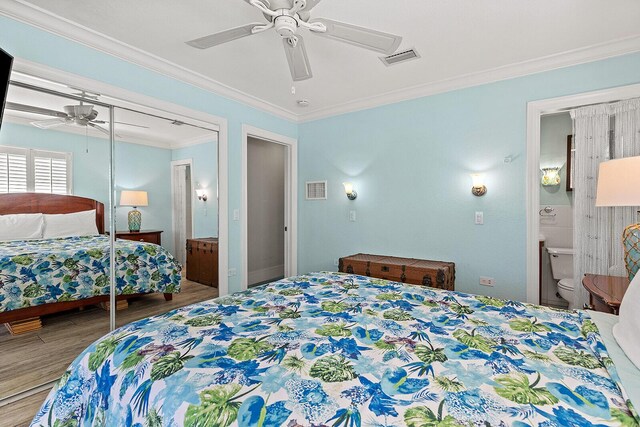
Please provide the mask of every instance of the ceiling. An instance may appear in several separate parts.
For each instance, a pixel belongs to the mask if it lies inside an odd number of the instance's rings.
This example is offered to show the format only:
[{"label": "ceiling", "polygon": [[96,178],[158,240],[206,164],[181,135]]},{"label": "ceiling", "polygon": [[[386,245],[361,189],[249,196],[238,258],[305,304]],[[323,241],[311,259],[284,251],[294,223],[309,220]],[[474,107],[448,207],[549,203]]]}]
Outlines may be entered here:
[{"label": "ceiling", "polygon": [[[243,0],[94,0],[20,0],[21,4],[32,5],[196,73],[229,89],[237,99],[250,98],[251,103],[261,103],[301,119],[351,110],[449,89],[530,73],[628,52],[640,50],[640,2],[636,0],[399,0],[323,0],[312,10],[312,18],[322,17],[346,22],[404,36],[400,49],[416,48],[421,59],[387,67],[379,60],[379,54],[325,38],[315,36],[302,29],[313,73],[313,79],[293,84],[279,36],[271,30],[205,50],[198,50],[186,45],[186,41],[244,24],[265,22],[262,14]],[[304,109],[296,104],[298,99],[307,99],[311,104]]]}]

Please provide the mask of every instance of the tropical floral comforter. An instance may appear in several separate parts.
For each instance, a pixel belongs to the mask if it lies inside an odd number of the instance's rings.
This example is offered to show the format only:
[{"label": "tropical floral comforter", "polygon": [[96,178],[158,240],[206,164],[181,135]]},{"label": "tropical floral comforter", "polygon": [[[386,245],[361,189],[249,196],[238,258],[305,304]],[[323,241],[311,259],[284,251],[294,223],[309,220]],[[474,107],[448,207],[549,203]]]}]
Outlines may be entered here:
[{"label": "tropical floral comforter", "polygon": [[625,395],[596,328],[585,312],[560,311],[531,305],[344,274],[316,273],[275,282],[252,290],[190,306],[123,326],[90,346],[75,361],[45,401],[32,426],[104,425],[109,426],[346,426],[507,426],[524,427],[638,425],[634,410],[625,403]]},{"label": "tropical floral comforter", "polygon": [[[109,238],[105,236],[88,236],[52,239],[0,242],[0,313],[21,308],[40,305],[47,303],[69,301],[109,294]],[[148,243],[123,240],[116,240],[116,285],[118,294],[148,293],[152,292],[173,293],[180,291],[181,267],[169,252],[160,246]]]}]

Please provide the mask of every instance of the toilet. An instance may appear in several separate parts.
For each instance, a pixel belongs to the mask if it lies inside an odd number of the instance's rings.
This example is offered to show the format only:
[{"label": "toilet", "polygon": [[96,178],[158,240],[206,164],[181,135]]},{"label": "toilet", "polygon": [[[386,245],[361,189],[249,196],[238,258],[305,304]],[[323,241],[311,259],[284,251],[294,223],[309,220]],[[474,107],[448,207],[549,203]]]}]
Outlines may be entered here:
[{"label": "toilet", "polygon": [[573,248],[552,248],[550,246],[547,250],[550,256],[553,278],[558,281],[557,285],[559,295],[569,303],[569,309],[577,309],[574,300],[574,290],[573,265]]}]

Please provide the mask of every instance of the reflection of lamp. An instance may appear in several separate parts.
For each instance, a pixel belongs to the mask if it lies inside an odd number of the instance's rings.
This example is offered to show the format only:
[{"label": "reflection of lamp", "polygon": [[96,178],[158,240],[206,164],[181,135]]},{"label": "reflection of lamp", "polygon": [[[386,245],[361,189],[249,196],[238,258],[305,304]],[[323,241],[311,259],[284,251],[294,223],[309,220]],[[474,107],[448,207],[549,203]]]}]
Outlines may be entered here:
[{"label": "reflection of lamp", "polygon": [[[640,206],[640,156],[607,161],[600,164],[597,189],[596,206],[608,207],[617,206]],[[631,281],[640,268],[640,210],[638,223],[630,225],[624,230],[622,238],[625,251],[625,260],[627,272]]]},{"label": "reflection of lamp", "polygon": [[148,206],[148,196],[146,191],[129,191],[125,190],[121,192],[120,205],[123,206],[131,206],[135,208],[128,213],[128,224],[130,232],[139,232],[141,228],[141,212],[137,210],[137,207],[142,206]]},{"label": "reflection of lamp", "polygon": [[199,200],[201,200],[205,202],[207,201],[207,195],[205,189],[196,189],[196,194]]},{"label": "reflection of lamp", "polygon": [[472,182],[473,182],[472,187],[472,194],[476,196],[482,196],[486,194],[487,190],[487,189],[484,183],[484,174],[477,173],[475,174],[471,174]]},{"label": "reflection of lamp", "polygon": [[542,186],[554,186],[559,185],[561,181],[560,172],[561,167],[550,167],[548,168],[542,168],[543,174],[541,181]]},{"label": "reflection of lamp", "polygon": [[357,193],[353,188],[353,184],[349,182],[348,182],[343,183],[343,184],[345,191],[346,194],[349,200],[355,200],[357,197]]}]

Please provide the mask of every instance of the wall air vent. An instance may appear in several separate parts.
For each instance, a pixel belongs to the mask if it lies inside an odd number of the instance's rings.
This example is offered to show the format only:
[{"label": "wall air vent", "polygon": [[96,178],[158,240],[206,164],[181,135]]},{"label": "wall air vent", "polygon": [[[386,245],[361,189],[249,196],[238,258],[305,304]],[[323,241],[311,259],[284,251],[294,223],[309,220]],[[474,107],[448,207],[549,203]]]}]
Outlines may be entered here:
[{"label": "wall air vent", "polygon": [[306,184],[306,200],[327,200],[327,181],[307,181]]},{"label": "wall air vent", "polygon": [[404,62],[420,58],[420,56],[415,49],[410,49],[404,51],[395,53],[391,55],[380,58],[383,63],[388,66],[395,65]]}]

